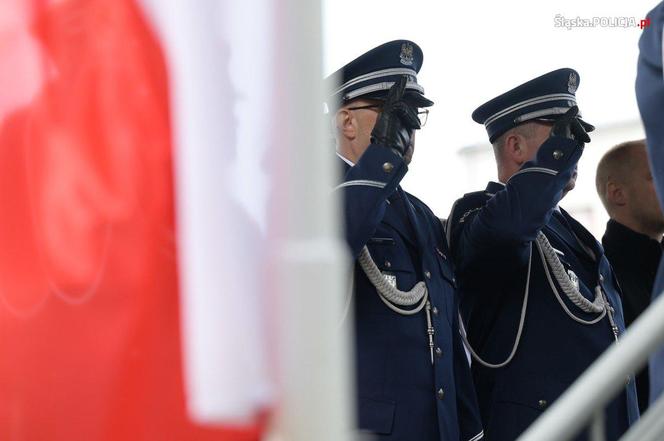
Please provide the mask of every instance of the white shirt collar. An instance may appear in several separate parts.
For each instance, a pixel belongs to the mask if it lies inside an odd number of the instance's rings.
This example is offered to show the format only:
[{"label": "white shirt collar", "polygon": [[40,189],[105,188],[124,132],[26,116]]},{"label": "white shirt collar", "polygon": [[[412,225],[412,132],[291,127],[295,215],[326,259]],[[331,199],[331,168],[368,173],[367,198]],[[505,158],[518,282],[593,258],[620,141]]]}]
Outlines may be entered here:
[{"label": "white shirt collar", "polygon": [[352,167],[355,165],[353,162],[343,156],[342,156],[337,150],[336,155],[346,163]]}]

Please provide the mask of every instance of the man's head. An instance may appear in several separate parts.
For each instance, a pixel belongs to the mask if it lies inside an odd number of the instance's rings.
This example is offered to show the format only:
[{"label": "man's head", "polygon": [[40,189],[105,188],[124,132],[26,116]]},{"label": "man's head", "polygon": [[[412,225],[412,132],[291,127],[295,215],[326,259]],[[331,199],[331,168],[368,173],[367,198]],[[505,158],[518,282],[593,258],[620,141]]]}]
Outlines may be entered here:
[{"label": "man's head", "polygon": [[[372,131],[379,113],[391,87],[403,76],[407,78],[404,95],[404,101],[414,108],[422,108],[432,106],[433,102],[424,97],[424,89],[417,82],[417,76],[423,61],[422,51],[415,43],[405,40],[398,40],[383,44],[360,56],[326,78],[327,87],[333,92],[326,103],[332,117],[331,122],[337,149],[341,155],[353,162],[357,161],[370,144]],[[414,150],[414,135],[411,139],[411,145],[403,158],[409,163]]]},{"label": "man's head", "polygon": [[611,218],[635,231],[649,236],[656,240],[661,240],[664,230],[664,217],[657,198],[651,173],[644,139],[622,143],[612,148],[603,156],[598,165],[596,177],[596,189],[601,200]]},{"label": "man's head", "polygon": [[521,168],[524,163],[534,158],[540,146],[550,135],[552,124],[547,122],[529,121],[510,129],[498,137],[492,143],[498,169],[499,178],[501,182],[505,182],[515,173]]},{"label": "man's head", "polygon": [[[477,108],[472,115],[473,120],[485,126],[496,157],[499,179],[505,183],[525,162],[534,158],[540,146],[549,136],[554,123],[573,107],[577,105],[575,93],[580,82],[579,74],[572,69],[564,68],[553,71],[529,81],[511,90],[496,97]],[[576,171],[564,191],[570,191],[575,185]],[[580,120],[586,131],[592,131],[594,127]]]},{"label": "man's head", "polygon": [[371,143],[371,134],[377,119],[379,113],[382,109],[382,101],[361,98],[350,101],[339,108],[336,113],[333,121],[338,150],[346,158],[355,163]]}]

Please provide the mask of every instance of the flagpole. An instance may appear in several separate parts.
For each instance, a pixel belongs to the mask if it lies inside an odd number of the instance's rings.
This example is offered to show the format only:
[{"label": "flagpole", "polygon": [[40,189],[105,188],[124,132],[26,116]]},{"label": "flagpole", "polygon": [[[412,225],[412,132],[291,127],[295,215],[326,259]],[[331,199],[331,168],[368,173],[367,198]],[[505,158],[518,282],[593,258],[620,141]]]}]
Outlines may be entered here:
[{"label": "flagpole", "polygon": [[334,148],[326,129],[323,113],[321,0],[287,0],[282,3],[279,27],[281,37],[280,54],[282,78],[288,96],[283,99],[284,130],[282,139],[289,159],[285,210],[290,213],[284,239],[281,296],[283,310],[281,326],[281,350],[283,382],[282,410],[279,415],[278,431],[284,441],[342,441],[350,439],[354,404],[350,396],[350,375],[351,369],[349,329],[352,323],[352,312],[342,320],[348,289],[348,273],[343,270],[349,265],[346,248],[340,238],[340,206],[331,191],[335,177]]}]

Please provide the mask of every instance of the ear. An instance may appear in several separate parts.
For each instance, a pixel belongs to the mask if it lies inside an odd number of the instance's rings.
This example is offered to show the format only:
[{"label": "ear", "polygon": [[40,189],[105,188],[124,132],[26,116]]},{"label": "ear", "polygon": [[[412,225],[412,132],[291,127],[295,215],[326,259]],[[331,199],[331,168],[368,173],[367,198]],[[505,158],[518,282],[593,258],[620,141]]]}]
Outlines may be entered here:
[{"label": "ear", "polygon": [[622,186],[618,184],[613,181],[609,180],[606,185],[606,196],[607,200],[613,205],[622,206],[626,205],[627,201],[627,195]]},{"label": "ear", "polygon": [[526,139],[521,135],[517,133],[511,133],[506,136],[504,143],[504,151],[507,156],[515,163],[519,166],[526,162],[527,158],[527,148]]},{"label": "ear", "polygon": [[357,136],[357,123],[354,117],[353,118],[353,113],[345,109],[341,109],[337,111],[335,120],[337,132],[345,138],[349,140],[354,140]]}]

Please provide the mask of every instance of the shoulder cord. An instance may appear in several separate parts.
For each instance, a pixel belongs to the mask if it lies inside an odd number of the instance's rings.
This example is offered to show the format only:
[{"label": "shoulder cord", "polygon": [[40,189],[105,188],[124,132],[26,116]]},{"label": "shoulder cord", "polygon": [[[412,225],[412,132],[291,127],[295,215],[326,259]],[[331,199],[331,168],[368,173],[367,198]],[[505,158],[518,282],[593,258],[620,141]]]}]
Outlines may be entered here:
[{"label": "shoulder cord", "polygon": [[[591,304],[574,286],[546,236],[540,231],[537,236],[536,243],[548,281],[559,303],[570,318],[584,325],[592,325],[603,319],[608,312],[610,324],[616,338],[618,329],[614,321],[612,309],[599,285],[595,289],[595,299]],[[489,368],[500,368],[506,366],[514,357],[521,337],[525,320],[528,298],[532,259],[532,242],[530,245],[527,278],[519,325],[512,351],[504,362],[497,364],[491,364],[480,358],[469,343],[465,330],[460,325],[460,333],[465,345],[475,360],[482,365]],[[589,321],[578,318],[570,311],[560,296],[558,291],[553,282],[547,263],[551,266],[556,279],[566,295],[572,302],[585,312],[601,312],[600,316],[595,319]],[[459,319],[461,324],[461,317],[459,313]]]},{"label": "shoulder cord", "polygon": [[[391,285],[381,272],[373,260],[369,252],[368,248],[364,245],[358,256],[357,260],[369,280],[375,287],[381,300],[391,309],[396,312],[403,315],[413,315],[421,311],[427,302],[428,298],[428,292],[425,282],[421,281],[416,284],[410,291],[400,291],[396,287]],[[420,302],[416,308],[411,310],[400,308],[395,305],[404,306],[411,306],[416,304]]]},{"label": "shoulder cord", "polygon": [[475,361],[488,368],[500,368],[509,364],[515,355],[522,333],[525,320],[527,306],[529,294],[529,286],[531,273],[532,255],[532,241],[529,248],[529,254],[527,276],[525,287],[524,296],[519,324],[514,344],[511,352],[507,359],[501,363],[497,364],[492,364],[482,359],[472,347],[467,337],[465,329],[461,325],[463,321],[459,312],[459,331],[465,346],[471,354]]},{"label": "shoulder cord", "polygon": [[[386,282],[388,287],[393,289],[393,287],[387,283],[385,278],[375,264],[368,251],[366,245],[361,251],[358,260],[363,270],[371,282],[377,290],[382,301],[394,311],[404,315],[412,315],[420,311],[428,302],[428,293],[424,282],[419,282],[410,292],[406,293],[396,290],[402,296],[407,296],[412,293],[415,298],[412,303],[403,305],[404,306],[414,305],[420,299],[416,297],[421,295],[418,286],[424,285],[424,294],[421,299],[421,302],[415,310],[406,310],[396,307],[387,300],[383,298],[384,294],[380,289],[385,289],[382,282]],[[346,298],[341,317],[337,325],[338,329],[342,327],[349,312],[355,286],[354,268],[351,268],[350,279]],[[427,313],[428,330],[432,328],[431,320]],[[376,272],[371,268],[375,266]],[[416,287],[418,292],[414,292]],[[379,290],[378,285],[381,287]]]},{"label": "shoulder cord", "polygon": [[598,284],[595,288],[595,298],[592,303],[582,295],[577,288],[571,281],[569,276],[566,272],[555,251],[544,234],[540,231],[537,236],[537,247],[542,261],[548,263],[548,266],[544,263],[544,267],[547,278],[556,296],[568,315],[577,321],[586,324],[593,324],[600,320],[603,316],[591,322],[588,322],[577,318],[571,313],[562,300],[552,281],[551,275],[548,267],[549,265],[554,276],[559,285],[567,297],[578,307],[583,311],[589,313],[600,313],[605,314],[606,309],[603,295]]},{"label": "shoulder cord", "polygon": [[552,280],[548,267],[544,264],[545,272],[550,285],[558,301],[569,317],[578,322],[585,325],[591,325],[598,322],[608,315],[609,322],[615,338],[617,342],[619,329],[616,324],[614,318],[614,309],[609,302],[607,297],[600,284],[595,287],[595,298],[592,303],[580,294],[577,288],[571,282],[555,252],[544,234],[540,231],[537,238],[538,249],[543,262],[545,257],[551,267],[556,279],[566,295],[572,302],[585,312],[596,313],[601,313],[597,318],[589,321],[581,319],[574,315],[567,307],[560,296]]}]

